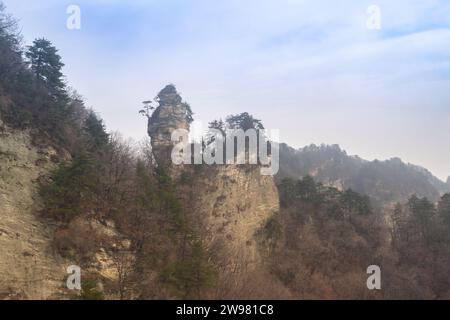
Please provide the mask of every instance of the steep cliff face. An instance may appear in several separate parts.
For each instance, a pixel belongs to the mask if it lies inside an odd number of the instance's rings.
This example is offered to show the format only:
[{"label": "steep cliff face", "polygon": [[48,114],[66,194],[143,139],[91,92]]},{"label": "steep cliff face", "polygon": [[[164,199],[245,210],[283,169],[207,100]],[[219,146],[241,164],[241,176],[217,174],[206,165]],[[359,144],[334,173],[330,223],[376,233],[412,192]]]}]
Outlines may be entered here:
[{"label": "steep cliff face", "polygon": [[258,240],[258,235],[264,228],[269,219],[279,212],[279,202],[277,189],[272,176],[261,176],[258,166],[239,166],[231,165],[212,168],[203,168],[203,172],[198,175],[194,185],[196,201],[195,211],[198,215],[202,230],[215,258],[217,264],[224,270],[239,274],[255,271],[263,262],[262,253],[259,249]]},{"label": "steep cliff face", "polygon": [[[16,130],[10,128],[0,120],[0,299],[31,299],[35,300],[54,299],[67,299],[79,293],[79,291],[71,291],[66,288],[67,273],[66,268],[71,265],[79,265],[81,261],[63,258],[58,252],[54,242],[54,235],[57,228],[55,221],[44,219],[38,215],[42,205],[38,190],[39,186],[39,180],[50,176],[51,172],[57,165],[51,160],[58,158],[56,151],[50,147],[39,147],[32,143],[32,139],[28,131]],[[99,251],[95,253],[91,260],[83,265],[83,274],[97,275],[101,282],[117,282],[117,267],[109,249],[101,247]],[[81,225],[80,229],[88,230],[103,239],[108,239],[107,243],[110,247],[123,248],[125,253],[129,245],[129,241],[119,234],[113,222],[108,220],[106,227],[94,219],[81,218],[72,222]],[[117,295],[107,294],[106,298],[117,299]],[[127,253],[127,259],[133,257]]]},{"label": "steep cliff face", "polygon": [[202,235],[214,257],[215,263],[225,272],[230,272],[234,274],[233,281],[240,281],[236,275],[249,273],[262,264],[262,255],[258,246],[258,235],[269,219],[278,213],[279,209],[278,192],[273,177],[260,175],[260,167],[253,165],[193,165],[175,166],[170,161],[170,156],[173,144],[170,140],[172,132],[177,129],[189,129],[189,122],[186,118],[188,110],[173,86],[167,86],[159,95],[160,106],[156,109],[149,122],[149,134],[152,140],[153,152],[158,165],[167,167],[169,172],[184,172],[191,176],[192,180],[188,188],[189,195],[180,195],[189,203],[198,233]]},{"label": "steep cliff face", "polygon": [[38,180],[40,176],[48,174],[53,165],[50,159],[55,151],[51,149],[40,149],[32,145],[29,133],[22,131],[12,130],[0,121],[0,262],[0,299],[47,299],[58,293],[62,287],[66,273],[64,266],[68,264],[55,253],[51,246],[53,229],[50,225],[37,218],[36,213],[39,209],[40,203],[37,193]]},{"label": "steep cliff face", "polygon": [[148,133],[151,138],[152,148],[154,156],[158,164],[166,166],[170,166],[171,156],[171,152],[174,144],[171,140],[171,136],[174,130],[180,129],[189,130],[191,113],[190,108],[187,104],[182,102],[182,98],[178,93],[173,85],[168,85],[158,94],[157,98],[159,105],[149,120],[148,127]]},{"label": "steep cliff face", "polygon": [[[210,251],[224,281],[236,284],[263,265],[263,253],[259,245],[259,235],[269,219],[279,212],[277,188],[272,177],[260,175],[260,167],[250,165],[208,166],[200,165],[172,166],[170,156],[172,148],[171,133],[177,129],[189,129],[191,113],[189,106],[183,102],[173,86],[168,86],[159,93],[159,106],[149,121],[149,133],[152,139],[153,153],[159,165],[168,167],[175,183],[179,183],[180,173],[188,173],[192,178],[191,183],[180,189],[180,196],[184,201],[197,233],[201,236]],[[69,261],[58,254],[54,244],[55,222],[44,220],[38,214],[42,206],[38,191],[40,179],[49,175],[56,165],[52,160],[57,158],[56,151],[49,147],[33,145],[29,131],[15,130],[0,122],[0,299],[35,299],[66,298],[75,293],[65,289],[66,267],[80,261]],[[83,268],[84,272],[99,275],[103,283],[117,283],[117,272],[110,249],[101,248]],[[80,229],[95,231],[113,247],[126,242],[113,225],[105,229],[96,222],[80,218],[79,224],[86,226]],[[106,298],[116,298],[108,294]]]}]

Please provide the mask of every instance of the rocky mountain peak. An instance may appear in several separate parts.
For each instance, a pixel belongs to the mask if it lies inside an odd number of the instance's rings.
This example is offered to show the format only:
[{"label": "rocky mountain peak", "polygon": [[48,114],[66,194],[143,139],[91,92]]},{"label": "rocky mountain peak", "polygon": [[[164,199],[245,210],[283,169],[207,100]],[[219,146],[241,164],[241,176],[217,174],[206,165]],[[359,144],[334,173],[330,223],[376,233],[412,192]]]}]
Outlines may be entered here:
[{"label": "rocky mountain peak", "polygon": [[164,105],[168,106],[181,104],[182,100],[181,96],[178,93],[175,86],[172,84],[170,84],[161,90],[157,97],[160,104],[160,105]]},{"label": "rocky mountain peak", "polygon": [[189,105],[183,102],[174,85],[170,84],[161,90],[156,99],[159,105],[155,110],[153,114],[149,119],[148,128],[148,133],[151,138],[153,153],[158,164],[166,167],[170,166],[171,152],[174,144],[171,140],[171,135],[175,130],[180,129],[189,130],[192,119],[192,113]]}]

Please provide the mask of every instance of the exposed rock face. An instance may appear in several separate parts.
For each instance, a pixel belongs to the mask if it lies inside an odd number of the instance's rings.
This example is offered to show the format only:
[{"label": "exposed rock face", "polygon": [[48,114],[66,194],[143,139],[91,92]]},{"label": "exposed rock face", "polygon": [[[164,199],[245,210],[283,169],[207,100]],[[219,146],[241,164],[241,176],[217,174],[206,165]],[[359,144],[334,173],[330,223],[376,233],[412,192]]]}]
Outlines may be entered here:
[{"label": "exposed rock face", "polygon": [[[69,265],[78,265],[80,261],[70,261],[61,257],[53,244],[53,236],[56,228],[51,222],[38,217],[38,213],[41,208],[41,201],[38,191],[38,180],[42,177],[49,176],[51,171],[56,166],[50,159],[56,156],[56,151],[51,148],[38,147],[32,144],[30,134],[26,131],[14,130],[3,124],[0,119],[0,299],[31,299],[35,300],[52,299],[66,299],[79,292],[66,290],[65,283],[68,275],[66,269]],[[117,269],[110,251],[101,248],[82,271],[86,273],[97,274],[103,279],[111,281],[117,281]],[[104,226],[96,220],[81,218],[73,222],[85,225],[85,230],[91,230],[104,239],[110,239],[110,246],[127,248],[129,244],[117,231],[113,223],[108,220],[108,226]],[[107,298],[117,299],[117,296],[107,296]]]},{"label": "exposed rock face", "polygon": [[[195,217],[195,226],[206,241],[214,256],[217,264],[225,271],[229,271],[236,275],[250,272],[263,262],[258,248],[257,235],[271,217],[279,211],[279,203],[278,192],[273,177],[260,175],[260,166],[254,165],[185,165],[177,167],[176,172],[184,170],[194,176],[190,189],[193,194],[188,197],[191,202],[192,213]],[[149,121],[149,134],[152,139],[153,152],[158,165],[168,166],[170,171],[174,173],[173,165],[169,162],[172,148],[171,133],[177,129],[189,129],[189,121],[185,119],[188,111],[173,86],[168,86],[158,95],[160,104]],[[236,281],[239,277],[233,277]]]},{"label": "exposed rock face", "polygon": [[37,180],[41,175],[48,174],[49,170],[53,167],[50,158],[54,151],[50,149],[39,149],[32,145],[30,135],[26,132],[11,129],[2,124],[0,119],[0,299],[45,299],[50,298],[56,294],[63,288],[66,275],[65,267],[70,265],[57,255],[51,248],[53,228],[36,217],[36,212],[39,208],[39,197],[37,193]]},{"label": "exposed rock face", "polygon": [[198,178],[194,187],[197,197],[195,210],[199,215],[205,237],[211,249],[217,263],[223,270],[238,274],[244,274],[255,270],[262,262],[262,257],[258,245],[258,234],[265,226],[268,220],[279,212],[279,204],[278,191],[272,176],[261,176],[259,166],[243,166],[231,165],[206,169]]},{"label": "exposed rock face", "polygon": [[168,85],[159,93],[157,97],[159,104],[149,121],[148,126],[148,133],[151,138],[151,141],[153,153],[158,164],[164,166],[170,166],[172,149],[174,144],[171,140],[172,132],[178,129],[182,129],[189,130],[191,113],[190,108],[187,104],[182,102],[182,99],[173,85]]}]

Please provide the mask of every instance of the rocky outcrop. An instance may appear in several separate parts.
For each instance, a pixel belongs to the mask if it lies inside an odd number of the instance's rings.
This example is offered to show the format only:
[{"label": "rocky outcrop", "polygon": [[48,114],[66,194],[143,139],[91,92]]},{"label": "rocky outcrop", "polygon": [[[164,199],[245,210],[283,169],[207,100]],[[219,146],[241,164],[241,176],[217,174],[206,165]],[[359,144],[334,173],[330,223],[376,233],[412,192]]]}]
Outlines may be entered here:
[{"label": "rocky outcrop", "polygon": [[262,176],[258,166],[243,166],[232,165],[228,166],[218,166],[214,168],[204,168],[203,173],[199,175],[193,187],[196,192],[195,211],[198,214],[204,236],[208,243],[216,263],[222,270],[238,274],[243,274],[254,271],[263,261],[262,253],[259,249],[258,235],[264,228],[269,219],[279,213],[279,201],[277,188],[272,176]]},{"label": "rocky outcrop", "polygon": [[59,293],[63,287],[66,274],[65,266],[70,265],[55,253],[52,247],[53,228],[49,224],[45,223],[36,216],[40,203],[37,191],[39,177],[48,173],[53,166],[50,159],[56,152],[50,148],[40,149],[32,145],[30,134],[25,131],[12,130],[0,121],[0,299],[47,299],[53,297]]},{"label": "rocky outcrop", "polygon": [[[223,272],[230,272],[236,275],[250,272],[262,263],[262,257],[258,247],[257,235],[271,217],[279,212],[279,205],[278,192],[272,176],[262,176],[258,165],[192,165],[176,166],[170,163],[170,156],[173,145],[171,141],[171,133],[177,129],[189,129],[189,121],[186,117],[190,112],[173,86],[168,86],[160,92],[158,96],[160,105],[150,119],[148,132],[152,140],[153,153],[158,164],[169,167],[169,172],[178,172],[183,171],[193,177],[189,189],[189,196],[184,197],[189,203],[195,226],[198,232],[206,242],[215,259],[215,264],[219,266]],[[240,279],[234,275],[233,280]]]},{"label": "rocky outcrop", "polygon": [[159,105],[149,119],[148,128],[148,133],[151,138],[152,149],[155,158],[158,164],[166,167],[170,166],[171,156],[171,152],[174,144],[171,140],[172,132],[178,129],[182,129],[189,130],[192,113],[188,104],[182,102],[182,99],[173,85],[168,85],[158,94],[157,99]]},{"label": "rocky outcrop", "polygon": [[[38,190],[39,180],[50,175],[51,171],[56,166],[52,160],[59,158],[55,150],[49,147],[38,147],[31,142],[31,137],[29,131],[13,130],[0,121],[0,299],[67,299],[76,295],[80,292],[66,289],[67,272],[66,268],[71,265],[79,265],[80,261],[62,258],[54,244],[54,235],[57,227],[53,221],[44,219],[38,215],[41,208],[41,201]],[[104,282],[117,282],[117,259],[122,262],[121,267],[130,260],[130,265],[134,258],[128,251],[129,241],[119,234],[113,222],[108,220],[105,226],[94,219],[84,218],[74,219],[71,224],[78,225],[78,230],[87,230],[108,243],[109,248],[101,247],[83,267],[83,274],[98,275],[100,285]],[[119,297],[108,293],[107,298],[114,299]],[[124,255],[116,258],[113,253]]]}]

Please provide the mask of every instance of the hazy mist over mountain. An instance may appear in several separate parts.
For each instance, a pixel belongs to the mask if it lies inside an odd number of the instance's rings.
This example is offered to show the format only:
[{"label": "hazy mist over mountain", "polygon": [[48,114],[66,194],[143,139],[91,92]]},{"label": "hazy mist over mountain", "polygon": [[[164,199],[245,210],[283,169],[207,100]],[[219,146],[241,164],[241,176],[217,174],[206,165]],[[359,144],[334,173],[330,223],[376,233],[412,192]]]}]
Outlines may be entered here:
[{"label": "hazy mist over mountain", "polygon": [[277,177],[296,177],[301,178],[306,175],[310,175],[319,181],[343,190],[350,188],[361,193],[371,196],[376,203],[386,205],[404,201],[414,194],[420,197],[426,197],[435,201],[444,193],[450,192],[450,181],[442,181],[434,176],[425,168],[403,162],[398,158],[394,158],[384,161],[368,161],[356,156],[350,156],[337,145],[328,146],[324,145],[319,146],[313,145],[296,150],[283,143],[280,149],[280,171]]},{"label": "hazy mist over mountain", "polygon": [[[381,0],[375,5],[368,1],[256,0],[243,1],[171,0],[81,0],[74,4],[65,0],[0,0],[0,300],[144,300],[145,315],[162,314],[162,318],[246,318],[267,318],[288,314],[303,314],[303,300],[450,300],[450,107],[450,1]],[[107,309],[131,317],[126,304],[112,304],[99,309],[103,318]],[[316,315],[330,308],[312,304]],[[383,305],[367,305],[371,315]],[[346,317],[355,312],[344,303]],[[15,312],[24,308],[12,303]],[[135,311],[139,304],[129,304]]]},{"label": "hazy mist over mountain", "polygon": [[376,3],[381,11],[381,29],[367,29],[369,1],[342,0],[337,4],[326,1],[226,1],[221,3],[197,0],[187,2],[178,0],[156,1],[81,0],[76,3],[83,9],[81,30],[67,30],[66,25],[68,1],[52,0],[40,1],[6,0],[7,9],[20,20],[22,33],[27,43],[42,35],[52,38],[67,63],[64,70],[68,80],[103,117],[109,130],[117,130],[130,137],[142,139],[146,132],[137,126],[132,111],[167,83],[176,83],[179,89],[196,108],[196,119],[206,128],[208,121],[245,110],[263,120],[267,128],[281,129],[281,140],[296,148],[312,144],[338,144],[349,152],[370,160],[385,160],[395,157],[425,167],[444,181],[450,174],[450,148],[446,148],[450,140],[450,89],[450,46],[450,5],[449,1],[383,0]]}]

